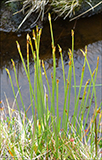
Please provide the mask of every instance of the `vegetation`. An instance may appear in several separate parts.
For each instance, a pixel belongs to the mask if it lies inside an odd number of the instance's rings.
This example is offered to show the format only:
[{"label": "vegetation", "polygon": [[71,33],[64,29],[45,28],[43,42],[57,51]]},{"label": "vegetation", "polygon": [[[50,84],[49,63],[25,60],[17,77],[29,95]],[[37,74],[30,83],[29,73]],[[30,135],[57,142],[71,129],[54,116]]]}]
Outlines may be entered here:
[{"label": "vegetation", "polygon": [[[21,10],[16,12],[17,13],[13,13],[15,14],[21,12],[25,13],[25,16],[23,20],[18,27],[18,30],[26,20],[33,12],[38,13],[38,17],[37,18],[31,26],[33,26],[39,19],[40,17],[43,22],[44,14],[46,11],[47,13],[49,9],[52,9],[52,12],[56,13],[58,15],[55,19],[60,16],[63,16],[65,20],[67,16],[71,18],[74,14],[75,16],[75,11],[79,10],[80,9],[82,4],[83,4],[83,2],[89,5],[90,7],[91,8],[83,13],[84,14],[90,11],[90,10],[94,10],[94,8],[95,8],[101,4],[102,4],[102,1],[97,2],[97,4],[93,6],[92,5],[92,1],[90,0],[61,0],[62,1],[58,0],[9,0],[5,3],[14,2],[21,1],[23,4],[23,6]],[[83,14],[79,15],[80,16]]]},{"label": "vegetation", "polygon": [[[30,101],[31,103],[27,110],[25,110],[24,102],[23,101],[20,87],[18,81],[14,60],[11,60],[14,69],[15,77],[18,89],[17,95],[15,92],[11,76],[9,71],[6,67],[6,70],[9,76],[13,92],[15,98],[12,108],[9,104],[7,97],[6,96],[7,106],[5,106],[1,100],[2,107],[0,109],[0,158],[13,159],[63,159],[78,159],[82,160],[91,159],[101,159],[102,153],[101,149],[102,145],[102,109],[101,111],[102,103],[101,101],[100,106],[97,106],[97,95],[95,87],[96,83],[97,74],[98,70],[99,58],[97,58],[97,64],[95,70],[92,72],[89,64],[87,58],[87,47],[85,48],[85,52],[81,50],[85,58],[83,64],[80,82],[79,90],[77,93],[76,86],[76,80],[74,62],[73,58],[74,48],[74,33],[72,29],[72,49],[69,49],[68,56],[69,54],[69,68],[67,77],[66,81],[62,52],[62,48],[58,45],[59,50],[61,57],[62,66],[63,74],[64,94],[63,115],[62,119],[59,115],[59,100],[58,96],[59,92],[59,81],[56,77],[56,58],[55,51],[56,53],[56,48],[54,44],[54,40],[52,27],[50,14],[49,13],[49,19],[52,43],[53,69],[53,73],[51,73],[52,83],[52,87],[50,88],[48,79],[47,74],[45,68],[44,62],[39,59],[39,53],[41,29],[39,31],[37,26],[35,31],[37,32],[33,31],[33,38],[35,45],[35,50],[34,50],[30,36],[27,33],[27,62],[25,63],[21,52],[19,43],[17,41],[17,46],[29,84]],[[90,72],[91,78],[90,80],[88,79],[85,85],[81,103],[79,111],[78,112],[79,100],[84,76],[85,66],[87,65]],[[69,113],[72,83],[72,78],[74,78],[74,89],[75,93],[74,98],[75,103],[74,112],[71,120]],[[30,78],[29,57],[29,48],[31,49],[34,60],[34,81],[32,86]],[[93,114],[87,126],[86,125],[89,119],[88,119],[91,106],[92,106],[92,99],[94,94],[95,100]],[[20,110],[17,99],[18,94],[19,94],[24,112],[22,113]],[[27,117],[27,113],[30,106],[32,110],[32,115],[31,119]],[[47,86],[45,86],[42,80],[42,67],[44,76],[45,75]],[[85,109],[86,111],[88,100],[89,102],[88,111],[85,117]],[[18,110],[15,110],[15,103],[17,104]],[[48,98],[50,101],[51,105],[48,104]],[[91,92],[91,97],[89,100],[89,95]]]}]

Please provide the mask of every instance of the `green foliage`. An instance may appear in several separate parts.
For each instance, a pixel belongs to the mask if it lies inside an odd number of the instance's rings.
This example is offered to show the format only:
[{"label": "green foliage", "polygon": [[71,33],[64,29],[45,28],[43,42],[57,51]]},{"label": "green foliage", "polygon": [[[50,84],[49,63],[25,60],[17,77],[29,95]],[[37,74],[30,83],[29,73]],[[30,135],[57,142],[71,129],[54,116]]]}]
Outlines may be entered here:
[{"label": "green foliage", "polygon": [[[55,159],[93,159],[97,158],[101,159],[101,153],[100,149],[101,143],[100,135],[102,122],[101,121],[102,117],[101,104],[99,109],[97,103],[97,99],[95,86],[97,74],[98,70],[99,58],[97,58],[97,65],[94,71],[92,72],[89,64],[87,58],[87,47],[85,48],[85,52],[81,51],[85,58],[82,70],[79,89],[77,94],[76,87],[76,80],[74,62],[73,56],[74,50],[74,33],[72,29],[72,51],[70,48],[68,53],[69,57],[69,66],[67,78],[66,82],[62,51],[61,47],[58,45],[61,57],[63,74],[64,88],[64,98],[65,98],[63,106],[63,115],[62,120],[59,116],[59,107],[58,103],[59,101],[58,97],[59,91],[59,81],[56,77],[56,56],[55,54],[56,48],[54,44],[54,40],[51,19],[50,13],[48,17],[49,19],[50,27],[52,43],[53,69],[53,73],[51,73],[52,81],[52,88],[50,88],[48,79],[43,60],[42,65],[47,83],[47,87],[43,84],[41,67],[41,61],[39,58],[39,52],[41,33],[41,29],[39,30],[37,26],[35,31],[37,32],[33,31],[33,38],[35,45],[35,51],[33,48],[32,42],[30,37],[27,33],[27,65],[26,65],[21,52],[19,43],[17,41],[17,46],[20,57],[28,80],[29,86],[30,100],[31,104],[27,110],[25,110],[24,102],[23,101],[20,87],[18,82],[16,70],[14,61],[12,60],[12,64],[14,69],[15,77],[18,89],[18,91],[16,95],[13,85],[12,79],[9,71],[7,68],[6,70],[9,76],[18,111],[13,108],[10,108],[8,101],[6,97],[7,107],[2,108],[0,114],[1,112],[0,131],[1,138],[0,140],[1,144],[0,148],[1,152],[1,158],[6,156],[10,158],[27,159],[37,158],[42,159],[46,158]],[[91,75],[91,79],[86,82],[83,94],[79,112],[79,118],[77,118],[78,112],[79,103],[79,99],[82,87],[83,87],[82,83],[84,78],[85,66],[87,65]],[[69,115],[71,93],[72,85],[71,83],[74,76],[74,87],[75,97],[74,95],[75,103],[73,117],[69,120],[70,116]],[[34,81],[32,86],[30,78],[29,57],[29,46],[31,49],[34,61]],[[93,94],[95,97],[95,105],[93,115],[86,130],[86,126],[87,122],[88,122],[89,112],[92,105],[92,100]],[[17,97],[18,93],[19,93],[24,113],[21,112],[18,104]],[[89,98],[89,94],[91,92],[92,96],[90,100],[87,116],[85,118],[85,112]],[[28,119],[27,112],[31,106],[32,111],[32,115],[31,119]],[[48,97],[50,99],[51,105],[49,107],[48,101]],[[8,109],[9,116],[7,117],[5,113]],[[90,87],[92,87],[92,93],[90,88]],[[68,104],[66,103],[68,98]],[[87,93],[85,92],[87,88]],[[84,118],[86,119],[84,123]]]}]

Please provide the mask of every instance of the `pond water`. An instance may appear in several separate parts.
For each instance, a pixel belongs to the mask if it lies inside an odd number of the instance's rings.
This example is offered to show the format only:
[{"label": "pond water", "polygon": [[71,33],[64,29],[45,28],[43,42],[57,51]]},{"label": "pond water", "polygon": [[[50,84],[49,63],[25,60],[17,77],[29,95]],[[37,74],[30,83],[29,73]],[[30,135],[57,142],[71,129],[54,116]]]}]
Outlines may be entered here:
[{"label": "pond water", "polygon": [[[80,19],[76,21],[69,22],[67,18],[64,22],[61,18],[52,22],[53,26],[54,35],[55,41],[55,45],[59,44],[62,48],[63,52],[63,56],[65,68],[65,72],[67,76],[68,68],[68,49],[71,48],[71,29],[74,29],[75,33],[75,45],[74,58],[75,64],[77,85],[79,85],[84,58],[80,50],[82,48],[83,50],[86,44],[88,48],[88,58],[92,71],[95,69],[97,61],[97,57],[99,56],[99,67],[96,84],[102,84],[102,15],[100,14],[99,14],[94,16],[87,18]],[[0,95],[0,99],[6,104],[4,93],[5,92],[11,106],[12,106],[14,99],[10,83],[9,78],[5,70],[5,67],[9,69],[12,77],[15,90],[17,93],[17,86],[15,81],[14,74],[12,66],[10,59],[12,58],[15,62],[20,86],[21,86],[21,90],[26,110],[30,104],[30,101],[28,83],[26,77],[16,46],[16,42],[17,40],[20,44],[21,48],[24,58],[26,59],[26,34],[28,33],[20,33],[22,34],[15,33],[9,32],[11,33],[1,32],[0,33],[0,43],[1,45],[0,50],[1,48],[0,55],[0,85],[0,91],[1,91]],[[50,85],[51,85],[51,73],[53,70],[53,64],[51,50],[51,41],[49,29],[49,23],[47,22],[43,24],[43,27],[41,41],[40,54],[40,58],[44,60]],[[63,77],[63,73],[61,67],[61,60],[58,51],[56,52],[57,72],[57,77],[59,80],[59,106],[60,116],[62,116],[64,97]],[[101,100],[102,102],[102,87],[96,87],[97,97],[97,103],[99,107]],[[34,73],[33,66],[33,62],[32,55],[30,55],[30,64],[31,80],[33,83],[33,77]],[[70,115],[72,115],[73,114],[74,106],[73,100],[74,96],[74,90],[72,87],[71,100]],[[87,83],[86,82],[90,77],[90,75],[88,69],[86,69],[85,72],[84,80],[83,84]],[[22,111],[22,107],[19,96],[17,97],[21,109]],[[92,105],[90,114],[92,114],[93,110],[94,102],[94,98],[93,101],[93,107]],[[31,111],[29,109],[28,115],[31,115]],[[46,86],[44,75],[43,79]],[[32,35],[32,32],[28,34]],[[72,80],[72,86],[74,82]]]}]

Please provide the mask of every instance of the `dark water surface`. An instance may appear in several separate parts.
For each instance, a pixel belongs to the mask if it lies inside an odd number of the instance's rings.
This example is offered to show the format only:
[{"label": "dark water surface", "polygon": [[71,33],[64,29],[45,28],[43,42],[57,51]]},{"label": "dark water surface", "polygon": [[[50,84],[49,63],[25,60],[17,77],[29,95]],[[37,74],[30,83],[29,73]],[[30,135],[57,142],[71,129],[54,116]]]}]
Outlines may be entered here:
[{"label": "dark water surface", "polygon": [[[68,20],[63,21],[62,19],[56,20],[58,21],[53,22],[53,28],[55,41],[55,45],[60,44],[63,50],[63,56],[65,68],[66,77],[67,77],[68,67],[68,49],[71,48],[71,29],[75,28],[74,29],[75,33],[75,51],[74,58],[75,62],[76,74],[77,85],[79,85],[84,58],[80,50],[81,47],[83,50],[86,44],[88,48],[88,58],[92,71],[95,69],[97,61],[97,56],[99,56],[99,68],[97,78],[97,84],[102,84],[102,15],[98,14],[89,18],[85,18],[77,20],[78,21],[68,22]],[[24,56],[25,60],[26,58],[26,33],[19,34],[10,32],[11,33],[1,32],[0,33],[0,46],[1,44],[0,50],[1,48],[0,55],[0,79],[1,83],[0,88],[1,92],[0,95],[0,99],[6,104],[4,93],[5,92],[11,106],[12,106],[14,99],[10,83],[9,78],[5,70],[5,66],[6,67],[10,70],[11,77],[12,77],[15,90],[17,93],[17,87],[11,62],[10,60],[12,59],[15,61],[19,82],[20,87],[21,85],[21,90],[24,102],[26,109],[27,109],[30,104],[30,101],[28,83],[25,74],[16,46],[16,41],[20,42],[22,52]],[[44,60],[50,85],[51,85],[51,73],[53,70],[53,64],[51,50],[51,41],[49,28],[49,24],[47,21],[43,26],[42,34],[41,38],[40,57],[40,58]],[[57,77],[59,80],[59,106],[60,116],[62,116],[64,98],[63,75],[62,69],[61,66],[61,60],[58,51],[56,52],[57,72]],[[99,107],[101,100],[102,102],[102,87],[96,87],[97,95],[97,103]],[[71,100],[70,115],[74,114],[73,113],[74,107],[74,90],[72,87]],[[31,79],[33,85],[33,76],[34,74],[32,54],[30,57],[30,63]],[[88,69],[86,69],[85,72],[84,80],[83,84],[85,84],[88,79],[90,79],[90,75]],[[21,109],[22,111],[22,107],[19,96],[18,95],[18,101]],[[45,78],[43,77],[44,82],[46,87],[46,85]],[[94,104],[94,100],[93,98],[93,102],[92,111],[93,109]],[[29,109],[29,115],[31,115],[31,111]],[[72,79],[72,81],[72,86],[74,83]],[[32,35],[31,32],[30,35]],[[78,92],[78,87],[77,90]]]}]

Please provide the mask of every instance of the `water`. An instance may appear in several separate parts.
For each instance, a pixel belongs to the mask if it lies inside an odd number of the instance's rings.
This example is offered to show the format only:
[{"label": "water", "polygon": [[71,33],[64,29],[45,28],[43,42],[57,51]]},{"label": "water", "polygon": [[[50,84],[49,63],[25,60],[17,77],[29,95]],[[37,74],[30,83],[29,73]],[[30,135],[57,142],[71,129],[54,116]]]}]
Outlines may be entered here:
[{"label": "water", "polygon": [[[80,50],[81,47],[83,50],[86,44],[88,48],[88,58],[92,71],[95,69],[97,61],[97,56],[99,56],[99,68],[97,78],[97,84],[102,84],[102,31],[102,27],[101,14],[99,14],[92,17],[80,19],[76,21],[70,22],[68,22],[68,19],[64,21],[61,19],[52,22],[53,26],[54,35],[55,41],[55,45],[60,44],[63,50],[63,56],[66,76],[67,76],[68,68],[68,49],[71,48],[71,29],[75,28],[74,29],[75,33],[75,49],[74,58],[76,71],[76,75],[77,85],[79,85],[84,58]],[[17,40],[20,44],[21,48],[24,58],[26,59],[26,33],[19,34],[10,32],[11,33],[1,32],[0,33],[0,42],[1,46],[0,57],[0,73],[1,79],[0,77],[1,83],[1,95],[0,99],[6,104],[4,93],[5,92],[11,106],[12,106],[14,99],[10,83],[9,78],[5,70],[5,67],[9,69],[10,71],[11,77],[12,77],[15,90],[17,93],[17,87],[14,76],[13,68],[10,59],[12,59],[15,61],[19,82],[20,87],[21,85],[21,90],[26,110],[30,104],[29,90],[28,83],[26,77],[16,46],[16,42]],[[49,29],[49,24],[46,22],[43,26],[42,34],[41,39],[40,58],[44,60],[50,85],[51,87],[51,73],[53,70],[53,64],[51,50],[51,41]],[[61,67],[61,61],[59,53],[57,48],[56,54],[57,70],[57,77],[59,80],[59,106],[60,116],[62,116],[64,98],[63,93],[64,88],[63,87],[63,73]],[[102,87],[96,87],[97,95],[97,101],[98,107],[102,99]],[[71,99],[70,115],[74,114],[73,113],[74,107],[73,98],[74,100],[74,88],[72,88]],[[30,64],[31,80],[33,84],[33,74],[34,73],[33,66],[33,59],[31,54],[30,57]],[[85,75],[83,84],[85,84],[88,79],[90,78],[90,75],[88,69],[85,71]],[[22,111],[22,107],[19,96],[17,97],[21,109]],[[28,114],[31,115],[31,111],[29,110]],[[44,75],[43,79],[46,86]],[[92,108],[94,106],[94,98],[93,101],[93,105]],[[72,86],[74,84],[73,80],[72,82]],[[28,34],[32,35],[32,32]],[[90,109],[93,111],[93,108]],[[80,102],[81,104],[81,99]]]}]

